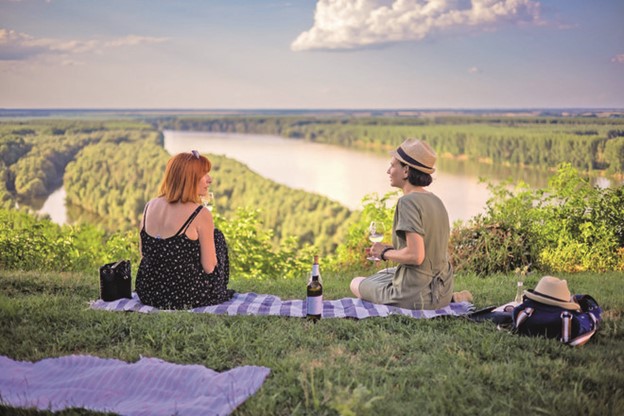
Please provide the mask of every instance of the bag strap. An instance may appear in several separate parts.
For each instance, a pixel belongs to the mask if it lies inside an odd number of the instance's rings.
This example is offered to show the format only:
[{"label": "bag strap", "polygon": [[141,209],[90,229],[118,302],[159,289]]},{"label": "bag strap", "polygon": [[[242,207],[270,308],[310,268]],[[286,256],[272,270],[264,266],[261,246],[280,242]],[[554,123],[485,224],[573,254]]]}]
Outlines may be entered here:
[{"label": "bag strap", "polygon": [[184,234],[192,222],[204,206],[200,205],[195,209],[195,210],[189,217],[179,230],[174,236],[177,236],[184,232]]},{"label": "bag strap", "polygon": [[572,329],[572,314],[567,311],[563,311],[560,316],[561,318],[561,336],[560,341],[567,344],[570,340]]},{"label": "bag strap", "polygon": [[594,324],[594,329],[579,336],[571,340],[568,344],[572,346],[579,346],[583,345],[596,333],[598,326],[598,321],[596,317],[591,313],[587,313],[591,318]]},{"label": "bag strap", "polygon": [[530,307],[527,307],[519,312],[517,316],[516,316],[514,320],[514,324],[516,328],[519,328],[521,324],[525,322],[533,313],[534,309]]},{"label": "bag strap", "polygon": [[[594,324],[594,329],[588,332],[582,334],[575,338],[570,338],[572,335],[572,322],[574,315],[568,311],[563,311],[560,316],[561,318],[561,338],[559,339],[561,342],[571,346],[579,346],[583,345],[596,333],[598,326],[598,320],[592,313],[588,313]],[[528,307],[519,312],[514,319],[514,324],[517,329],[533,314],[534,310],[535,309]]]},{"label": "bag strap", "polygon": [[119,260],[118,262],[114,263],[111,267],[111,269],[115,269],[115,268],[120,265],[125,261],[123,260]]}]

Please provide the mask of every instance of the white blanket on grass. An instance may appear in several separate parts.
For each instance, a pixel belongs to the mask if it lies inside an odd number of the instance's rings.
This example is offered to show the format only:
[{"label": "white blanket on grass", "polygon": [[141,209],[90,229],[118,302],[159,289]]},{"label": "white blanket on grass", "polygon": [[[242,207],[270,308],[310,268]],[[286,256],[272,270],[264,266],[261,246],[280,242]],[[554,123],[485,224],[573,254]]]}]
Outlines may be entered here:
[{"label": "white blanket on grass", "polygon": [[[441,316],[458,316],[468,314],[474,310],[474,306],[467,302],[452,303],[445,307],[435,310],[413,310],[384,305],[376,304],[355,298],[344,298],[336,300],[324,300],[322,318],[349,318],[362,319],[372,317],[385,317],[391,315],[402,315],[414,318],[433,318]],[[267,294],[245,293],[236,293],[231,300],[217,305],[194,308],[189,312],[225,315],[269,315],[299,317],[306,317],[305,301],[300,299],[292,300],[283,300],[276,296]],[[134,292],[131,299],[125,298],[110,302],[106,302],[100,299],[91,303],[91,309],[114,311],[130,311],[146,313],[159,312],[158,308],[142,304]]]},{"label": "white blanket on grass", "polygon": [[243,366],[219,373],[200,365],[183,365],[170,363],[156,358],[141,358],[137,363],[127,363],[123,361],[83,355],[74,355],[57,358],[48,358],[34,363],[13,360],[0,355],[0,401],[9,406],[55,411],[72,407],[82,408],[103,412],[113,412],[123,415],[149,416],[190,415],[227,415],[259,389],[270,372],[269,367]]}]

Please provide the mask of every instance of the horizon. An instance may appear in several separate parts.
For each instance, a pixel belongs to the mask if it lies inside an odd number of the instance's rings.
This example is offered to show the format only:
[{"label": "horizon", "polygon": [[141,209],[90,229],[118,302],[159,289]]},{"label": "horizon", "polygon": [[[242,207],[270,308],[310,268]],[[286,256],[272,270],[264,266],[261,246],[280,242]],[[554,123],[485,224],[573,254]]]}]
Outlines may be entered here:
[{"label": "horizon", "polygon": [[0,111],[311,111],[424,111],[532,111],[555,110],[624,110],[624,106],[620,107],[340,107],[330,108],[300,107],[296,108],[264,107],[207,107],[203,108],[199,107],[31,107],[0,107]]},{"label": "horizon", "polygon": [[530,109],[395,109],[289,109],[181,109],[109,108],[105,109],[89,108],[5,109],[0,107],[0,121],[39,119],[98,119],[102,120],[120,118],[134,119],[166,117],[223,117],[287,117],[346,118],[394,118],[398,119],[444,117],[465,117],[482,118],[495,117],[512,119],[517,118],[569,118],[624,119],[624,108],[552,108]]},{"label": "horizon", "polygon": [[0,108],[21,110],[266,111],[422,111],[624,110],[624,1],[608,0],[598,5],[582,0],[270,0],[219,0],[204,2],[197,0],[94,0],[86,3],[69,0],[0,0]]}]

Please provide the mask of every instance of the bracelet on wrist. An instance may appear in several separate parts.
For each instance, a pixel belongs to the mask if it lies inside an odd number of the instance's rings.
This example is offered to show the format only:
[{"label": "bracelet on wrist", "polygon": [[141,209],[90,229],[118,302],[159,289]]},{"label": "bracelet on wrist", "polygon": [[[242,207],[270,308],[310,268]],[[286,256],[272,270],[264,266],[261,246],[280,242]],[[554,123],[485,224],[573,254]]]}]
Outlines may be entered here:
[{"label": "bracelet on wrist", "polygon": [[388,251],[393,250],[393,247],[387,247],[381,252],[380,257],[380,259],[384,261],[386,261],[385,254]]}]

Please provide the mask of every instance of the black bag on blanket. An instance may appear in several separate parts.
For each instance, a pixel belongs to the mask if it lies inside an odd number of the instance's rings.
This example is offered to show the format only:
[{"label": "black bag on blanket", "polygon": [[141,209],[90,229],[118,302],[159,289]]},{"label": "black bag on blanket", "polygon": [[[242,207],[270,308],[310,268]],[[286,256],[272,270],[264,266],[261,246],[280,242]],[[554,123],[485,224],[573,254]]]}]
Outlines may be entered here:
[{"label": "black bag on blanket", "polygon": [[120,261],[106,264],[100,267],[100,296],[103,301],[113,301],[122,298],[131,298],[131,288],[132,284],[130,260],[122,260]]}]

